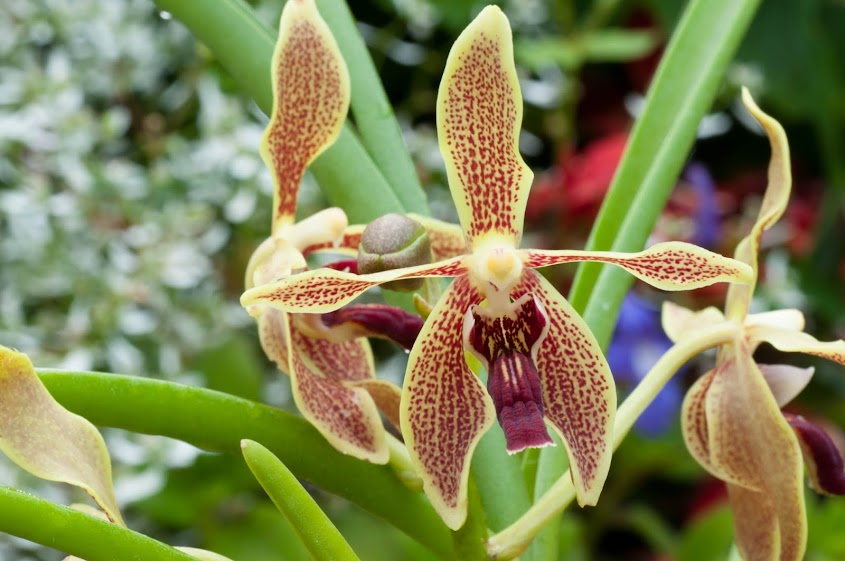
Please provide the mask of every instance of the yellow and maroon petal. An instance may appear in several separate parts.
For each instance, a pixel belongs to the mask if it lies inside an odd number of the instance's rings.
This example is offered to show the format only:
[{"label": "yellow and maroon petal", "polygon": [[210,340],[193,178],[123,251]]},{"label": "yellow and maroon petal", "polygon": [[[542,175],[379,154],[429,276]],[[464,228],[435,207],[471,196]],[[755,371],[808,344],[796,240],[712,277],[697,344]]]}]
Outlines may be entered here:
[{"label": "yellow and maroon petal", "polygon": [[323,313],[337,310],[370,288],[394,280],[427,277],[456,276],[465,272],[462,255],[446,260],[431,264],[364,275],[357,275],[352,273],[325,268],[296,274],[287,278],[250,289],[241,296],[241,304],[246,307],[257,305],[266,305],[291,312],[302,313]]},{"label": "yellow and maroon petal", "polygon": [[350,382],[349,385],[365,389],[370,395],[383,415],[398,429],[400,428],[400,418],[399,414],[401,397],[401,389],[393,383],[383,380],[373,378]]},{"label": "yellow and maroon petal", "polygon": [[694,311],[668,301],[663,303],[661,314],[661,322],[663,330],[672,342],[676,343],[682,340],[694,337],[697,331],[701,329],[707,329],[720,322],[725,321],[725,317],[720,310],[712,306],[699,311]]},{"label": "yellow and maroon petal", "polygon": [[689,389],[682,404],[681,421],[682,432],[688,450],[695,460],[706,470],[713,475],[723,480],[728,479],[718,466],[714,465],[711,460],[710,451],[708,421],[705,406],[707,393],[719,369],[725,368],[727,363],[722,363],[712,370],[701,376]]},{"label": "yellow and maroon petal", "polygon": [[438,93],[437,108],[437,126],[440,149],[444,157],[450,188],[469,247],[477,247],[483,238],[490,236],[516,248],[522,235],[525,207],[533,175],[522,159],[518,147],[522,118],[522,97],[514,66],[511,30],[507,18],[497,6],[487,6],[460,35],[451,49]]},{"label": "yellow and maroon petal", "polygon": [[430,240],[432,256],[434,261],[444,260],[452,257],[466,254],[468,250],[462,227],[461,226],[421,215],[410,213],[408,217],[418,222],[425,228]]},{"label": "yellow and maroon petal", "polygon": [[710,285],[719,282],[743,283],[752,280],[752,269],[745,264],[684,242],[663,242],[652,246],[646,250],[638,253],[572,251],[564,250],[557,251],[529,249],[520,251],[526,267],[536,268],[570,262],[589,261],[613,264],[626,270],[641,280],[660,289],[669,291],[688,290]]},{"label": "yellow and maroon petal", "polygon": [[[783,416],[762,375],[753,360],[744,342],[740,341],[722,349],[720,361],[733,362],[733,367],[721,370],[710,385],[705,400],[711,461],[730,477],[728,481],[757,492],[770,501],[777,520],[777,535],[780,540],[780,561],[799,561],[802,557],[806,542],[806,520],[803,495],[803,468],[801,450],[795,435]],[[738,540],[750,539],[744,535],[761,536],[761,530],[738,527]],[[739,545],[745,551],[751,551],[754,546]]]},{"label": "yellow and maroon petal", "polygon": [[400,409],[402,433],[412,462],[423,480],[425,491],[435,509],[450,529],[459,529],[465,521],[467,508],[467,487],[471,456],[480,438],[496,419],[493,405],[483,385],[467,366],[462,343],[462,326],[466,310],[481,301],[482,297],[465,276],[459,276],[451,284],[430,314],[410,355]]},{"label": "yellow and maroon petal", "polygon": [[358,338],[341,341],[334,341],[326,339],[307,336],[300,328],[302,317],[294,314],[293,337],[296,352],[301,354],[306,362],[313,367],[315,371],[326,378],[338,381],[354,381],[371,379],[375,377],[375,371],[371,348],[366,338]]},{"label": "yellow and maroon petal", "polygon": [[788,202],[792,183],[788,142],[782,126],[774,119],[759,108],[751,97],[747,89],[743,88],[742,97],[744,105],[763,128],[768,137],[771,148],[771,155],[768,171],[768,183],[756,223],[747,237],[740,241],[735,252],[735,258],[751,266],[755,272],[753,282],[745,286],[734,286],[729,288],[725,307],[726,313],[732,320],[744,317],[747,313],[756,283],[757,261],[760,243],[763,232],[772,226],[782,215]]},{"label": "yellow and maroon petal", "polygon": [[0,450],[15,463],[36,477],[77,486],[89,494],[104,511],[112,522],[125,526],[114,495],[110,458],[102,437],[95,427],[86,419],[68,411],[52,397],[38,377],[28,356],[0,345]]},{"label": "yellow and maroon petal", "polygon": [[821,357],[845,365],[845,341],[841,340],[829,342],[820,342],[809,334],[788,329],[766,326],[754,326],[747,329],[748,338],[753,342],[767,342],[779,350],[786,352],[798,352]]},{"label": "yellow and maroon petal", "polygon": [[264,308],[257,319],[260,343],[267,358],[274,362],[280,370],[289,374],[288,341],[288,324],[289,318],[288,314],[282,311],[270,308]]},{"label": "yellow and maroon petal", "polygon": [[569,455],[571,471],[579,505],[593,505],[597,502],[608,472],[612,453],[613,423],[616,407],[615,387],[609,368],[597,342],[585,322],[552,285],[536,272],[526,269],[521,281],[514,290],[514,296],[532,292],[546,310],[550,330],[538,349],[536,361],[538,372],[542,383],[546,417],[560,434]]},{"label": "yellow and maroon petal", "polygon": [[349,78],[347,68],[333,36],[317,10],[314,0],[290,0],[285,4],[280,21],[279,36],[272,61],[273,112],[261,143],[261,156],[272,171],[274,184],[273,233],[283,226],[293,223],[299,185],[306,168],[318,155],[335,141],[345,120],[350,98]]},{"label": "yellow and maroon petal", "polygon": [[339,451],[376,464],[385,464],[390,457],[384,429],[375,403],[366,389],[346,384],[337,377],[331,376],[316,367],[304,349],[310,349],[305,338],[296,329],[292,329],[291,334],[294,352],[290,356],[291,383],[294,400],[301,414]]}]

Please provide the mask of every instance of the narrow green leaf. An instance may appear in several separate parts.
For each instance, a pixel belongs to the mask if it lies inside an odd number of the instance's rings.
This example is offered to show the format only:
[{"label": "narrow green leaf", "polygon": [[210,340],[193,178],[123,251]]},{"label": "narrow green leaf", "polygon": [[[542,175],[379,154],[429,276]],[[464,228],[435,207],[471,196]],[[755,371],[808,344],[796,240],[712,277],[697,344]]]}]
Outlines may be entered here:
[{"label": "narrow green leaf", "polygon": [[358,30],[356,22],[345,0],[317,0],[318,8],[339,44],[349,69],[352,95],[351,106],[358,132],[367,151],[380,170],[406,211],[430,214],[425,194],[420,183],[414,164],[406,147],[402,133],[366,45]]},{"label": "narrow green leaf", "polygon": [[432,550],[441,558],[448,560],[454,557],[450,533],[423,495],[409,490],[395,476],[391,468],[367,463],[339,453],[304,419],[272,407],[210,390],[145,378],[100,373],[39,370],[39,376],[52,395],[65,407],[98,425],[120,428],[138,433],[163,435],[185,441],[206,450],[240,454],[240,441],[245,438],[261,442],[282,460],[296,476],[351,501],[393,525]]},{"label": "narrow green leaf", "polygon": [[241,446],[244,457],[248,466],[275,505],[294,529],[298,537],[315,561],[359,561],[357,556],[337,529],[287,467],[271,452],[259,443],[249,440],[242,440]]},{"label": "narrow green leaf", "polygon": [[114,493],[109,455],[102,436],[89,421],[65,409],[52,397],[36,374],[28,356],[0,345],[0,450],[19,466],[28,472],[43,479],[65,483],[79,487],[89,494],[116,524],[124,524]]},{"label": "narrow green leaf", "polygon": [[[249,6],[242,0],[196,0],[189,2],[178,0],[155,0],[156,4],[186,25],[197,38],[205,44],[265,113],[269,114],[272,107],[272,96],[270,78],[270,67],[275,35],[257,19]],[[331,204],[345,208],[352,222],[366,222],[387,212],[428,212],[427,208],[405,208],[350,126],[346,125],[336,143],[314,161],[310,168]]]},{"label": "narrow green leaf", "polygon": [[515,45],[516,56],[520,63],[533,69],[541,68],[555,62],[567,71],[575,71],[585,62],[622,62],[636,59],[647,54],[655,47],[657,38],[652,32],[644,30],[610,29],[603,29],[590,32],[580,37],[527,39],[517,41]]},{"label": "narrow green leaf", "polygon": [[193,557],[144,535],[71,508],[58,505],[12,488],[0,486],[0,531],[70,554],[87,561],[106,561],[138,559],[154,559],[158,561],[196,561]]},{"label": "narrow green leaf", "polygon": [[[695,133],[700,120],[711,106],[728,65],[758,6],[760,0],[691,0],[672,37],[650,87],[643,112],[637,120],[627,147],[587,244],[589,250],[638,251],[642,249],[675,183],[695,139]],[[589,263],[580,266],[570,296],[570,302],[581,312],[602,346],[607,346],[620,304],[631,281],[627,274],[617,269]]]}]

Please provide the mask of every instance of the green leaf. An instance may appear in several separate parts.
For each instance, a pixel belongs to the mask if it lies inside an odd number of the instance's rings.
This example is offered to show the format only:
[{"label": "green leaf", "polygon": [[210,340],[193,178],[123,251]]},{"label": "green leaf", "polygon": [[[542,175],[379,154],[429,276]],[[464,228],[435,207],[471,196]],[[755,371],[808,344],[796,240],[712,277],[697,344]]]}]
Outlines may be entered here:
[{"label": "green leaf", "polygon": [[248,466],[274,503],[293,528],[313,559],[317,561],[359,561],[357,557],[347,542],[313,499],[281,461],[262,445],[250,440],[242,440],[241,445],[243,454]]},{"label": "green leaf", "polygon": [[336,38],[349,69],[351,85],[351,108],[360,137],[366,149],[406,211],[430,215],[426,198],[403,138],[402,133],[366,45],[358,30],[356,22],[345,0],[317,0],[318,9]]},{"label": "green leaf", "polygon": [[640,30],[615,29],[611,28],[592,31],[581,37],[528,39],[517,41],[515,48],[516,57],[521,64],[535,70],[555,62],[567,71],[574,71],[587,62],[624,62],[637,59],[649,53],[656,46],[657,38],[651,31]]},{"label": "green leaf", "polygon": [[[625,151],[587,244],[588,250],[638,251],[642,249],[677,179],[694,141],[698,124],[712,104],[730,62],[760,0],[691,0],[670,41],[650,87],[642,113],[636,122]],[[570,295],[570,302],[581,312],[602,346],[606,347],[613,329],[620,304],[631,282],[629,275],[610,266],[587,263],[579,267]]]},{"label": "green leaf", "polygon": [[95,427],[87,420],[66,410],[52,397],[38,377],[28,356],[0,345],[0,449],[14,462],[29,473],[46,480],[67,483],[81,488],[90,495],[115,523],[125,525],[116,501],[112,481],[110,458],[102,437]]},{"label": "green leaf", "polygon": [[71,508],[58,505],[12,488],[0,486],[0,531],[71,554],[87,561],[107,561],[137,559],[154,559],[158,561],[196,561],[193,557],[144,535]]},{"label": "green leaf", "polygon": [[304,419],[272,407],[210,390],[150,379],[89,372],[65,372],[41,370],[39,376],[55,398],[64,406],[98,425],[120,428],[143,434],[157,434],[185,441],[205,450],[240,454],[240,440],[247,438],[261,442],[282,460],[295,475],[328,491],[346,498],[397,527],[444,559],[453,559],[451,535],[423,495],[411,491],[398,481],[389,466],[377,466],[339,453]]}]

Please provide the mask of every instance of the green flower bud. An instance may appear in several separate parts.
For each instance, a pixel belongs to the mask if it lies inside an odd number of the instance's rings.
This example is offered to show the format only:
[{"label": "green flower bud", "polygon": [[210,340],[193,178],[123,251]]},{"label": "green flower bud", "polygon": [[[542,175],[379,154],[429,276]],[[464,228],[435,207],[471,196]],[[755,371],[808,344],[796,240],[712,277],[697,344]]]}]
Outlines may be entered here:
[{"label": "green flower bud", "polygon": [[[431,248],[429,236],[421,224],[405,216],[398,214],[387,214],[369,223],[362,234],[358,252],[357,265],[359,274],[366,274],[431,263]],[[404,279],[383,284],[381,288],[406,292],[416,290],[422,286],[424,279]]]}]

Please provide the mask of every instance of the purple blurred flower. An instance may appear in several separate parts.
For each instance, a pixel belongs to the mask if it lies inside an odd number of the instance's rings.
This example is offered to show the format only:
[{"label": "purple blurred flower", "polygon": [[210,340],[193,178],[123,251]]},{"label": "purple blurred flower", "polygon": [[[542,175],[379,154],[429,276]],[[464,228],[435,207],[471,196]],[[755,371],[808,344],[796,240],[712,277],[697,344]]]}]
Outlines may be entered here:
[{"label": "purple blurred flower", "polygon": [[[607,358],[611,369],[618,383],[627,388],[634,388],[662,355],[671,347],[672,343],[664,333],[661,326],[659,309],[645,298],[632,291],[628,293],[620,309],[619,319],[611,342],[607,352]],[[658,437],[675,421],[683,396],[677,374],[658,395],[635,424],[636,430],[645,436]]]},{"label": "purple blurred flower", "polygon": [[721,231],[720,218],[716,196],[716,185],[708,169],[701,163],[693,162],[687,166],[684,175],[685,179],[690,183],[697,196],[697,201],[695,217],[695,230],[690,241],[705,248],[715,247],[721,238]]}]

